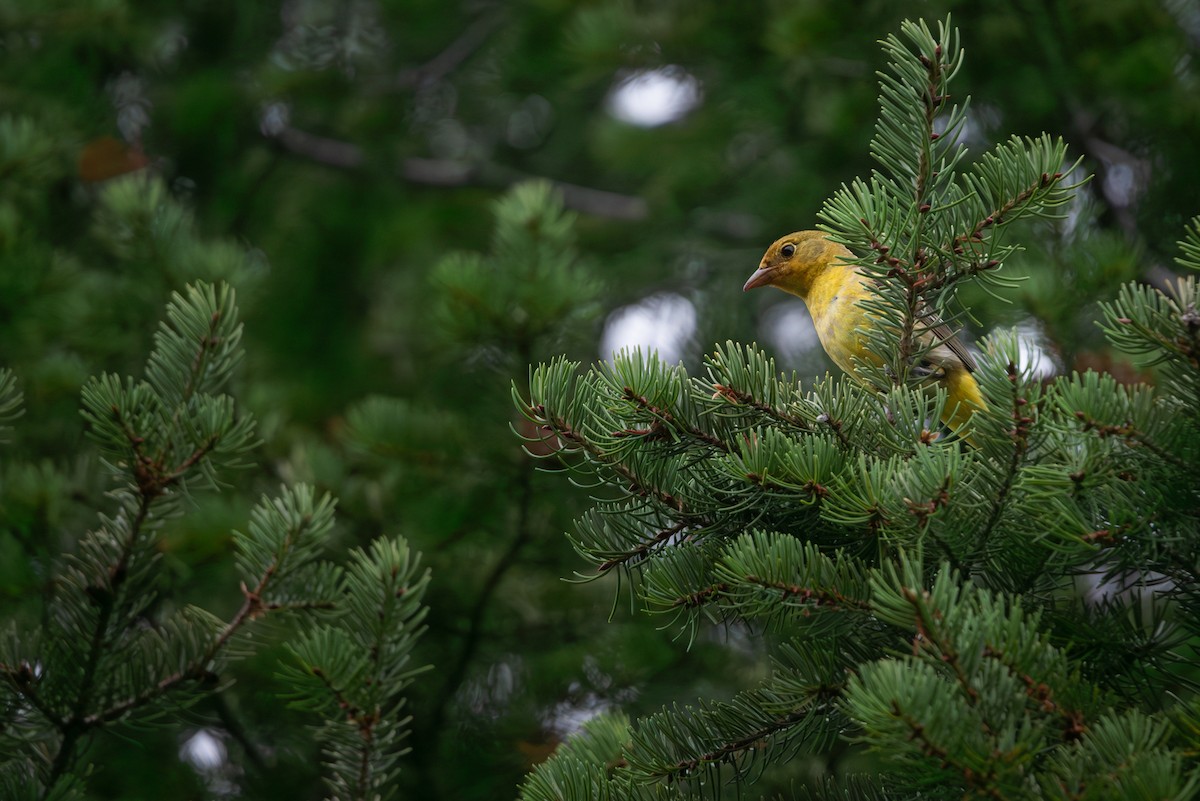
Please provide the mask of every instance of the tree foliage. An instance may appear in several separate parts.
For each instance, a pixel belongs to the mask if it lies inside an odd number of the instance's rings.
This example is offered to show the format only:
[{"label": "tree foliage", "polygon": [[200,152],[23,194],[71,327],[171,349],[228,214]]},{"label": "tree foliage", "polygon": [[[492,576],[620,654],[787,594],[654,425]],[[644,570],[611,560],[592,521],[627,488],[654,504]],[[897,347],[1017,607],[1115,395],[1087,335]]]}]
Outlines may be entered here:
[{"label": "tree foliage", "polygon": [[[1186,798],[1196,793],[1196,618],[1198,406],[1194,275],[1167,291],[1130,284],[1105,308],[1105,330],[1114,347],[1160,367],[1157,386],[1126,386],[1093,371],[1044,382],[1023,363],[1014,331],[986,338],[978,376],[989,407],[976,415],[976,448],[930,431],[945,398],[910,380],[926,309],[946,309],[959,282],[993,282],[1015,249],[1006,228],[1019,218],[1055,214],[1072,198],[1062,145],[1047,138],[1011,139],[970,165],[955,138],[965,107],[946,107],[949,83],[963,57],[948,21],[936,31],[912,22],[883,44],[892,65],[881,77],[881,113],[872,149],[880,168],[836,192],[823,211],[828,231],[863,255],[857,264],[875,278],[873,349],[888,356],[863,385],[828,377],[806,384],[781,374],[763,350],[729,343],[713,352],[699,376],[634,350],[580,374],[578,363],[560,359],[531,369],[530,394],[515,399],[567,470],[599,498],[571,534],[577,550],[601,576],[616,572],[629,581],[644,609],[693,635],[705,618],[774,632],[779,653],[769,678],[729,700],[670,706],[632,722],[614,715],[594,723],[526,780],[524,799],[711,797],[756,780],[765,768],[848,742],[878,755],[877,772],[847,785],[851,797]],[[1183,265],[1194,267],[1198,240],[1194,226],[1183,243]]]},{"label": "tree foliage", "polygon": [[[209,455],[155,501],[153,600],[133,625],[146,629],[199,607],[199,630],[233,621],[260,577],[238,562],[249,522],[310,486],[314,513],[327,493],[339,502],[318,556],[349,569],[382,536],[403,538],[435,577],[425,588],[427,630],[406,665],[432,663],[395,717],[413,719],[360,757],[401,768],[388,788],[401,797],[487,799],[505,795],[584,718],[607,709],[638,719],[683,698],[730,699],[769,671],[768,644],[787,623],[765,591],[741,588],[735,602],[758,622],[713,624],[687,607],[652,616],[609,615],[611,584],[561,582],[577,565],[560,533],[602,487],[573,488],[524,459],[510,429],[534,436],[534,424],[514,413],[508,384],[532,362],[605,358],[635,313],[682,307],[695,318],[667,324],[690,376],[705,376],[711,342],[761,342],[782,370],[821,374],[829,365],[805,340],[803,311],[779,294],[740,302],[736,287],[774,234],[811,225],[829,191],[859,174],[870,188],[874,76],[888,56],[875,46],[908,12],[936,18],[952,9],[971,46],[953,79],[980,97],[956,132],[921,144],[933,154],[970,146],[955,171],[972,222],[986,218],[966,180],[990,174],[974,156],[1017,134],[1062,136],[1094,178],[1066,205],[985,243],[1005,265],[917,293],[968,334],[1019,325],[1017,366],[1042,375],[1094,368],[1124,384],[1183,380],[1160,367],[1133,368],[1092,322],[1132,277],[1167,286],[1171,242],[1194,211],[1197,35],[1187,3],[1060,0],[1012,5],[926,0],[916,9],[893,3],[563,2],[285,0],[281,3],[0,0],[0,370],[0,447],[0,617],[31,643],[59,593],[58,571],[104,514],[120,518],[112,469],[129,465],[80,425],[81,390],[137,394],[148,478],[161,481],[225,422],[229,394],[235,428],[253,417],[255,448]],[[366,631],[315,609],[249,620],[222,650],[218,686],[184,686],[79,739],[86,795],[99,798],[307,798],[328,791],[320,776],[340,776],[319,752],[346,742],[349,726],[324,728],[313,709],[334,695],[280,699],[280,675],[304,669],[292,650],[312,630]],[[875,455],[905,460],[929,399],[898,390],[886,407],[913,413],[880,417],[878,400],[851,387],[804,381],[820,409],[799,405],[794,382],[762,380],[766,445],[742,455],[743,437],[728,440],[746,471],[771,476],[851,557],[873,550],[827,521],[809,482],[869,480]],[[165,305],[199,283],[236,288],[246,358],[204,405],[145,395],[146,364]],[[1082,513],[1073,504],[1111,505],[1133,521],[1138,498],[1087,473],[1078,495],[1058,470],[1038,475],[1023,455],[1015,472],[1002,460],[990,485],[1009,488],[988,521],[1019,546],[1023,495],[1036,492],[1056,503],[1055,532]],[[875,785],[846,775],[879,767],[840,739],[824,750],[775,761],[750,793],[785,794],[817,773],[806,793],[878,795]],[[866,574],[830,545],[819,558],[754,545],[795,512],[775,509],[722,570],[750,569],[784,581],[771,558],[810,559],[813,575],[857,587]],[[828,456],[840,447],[798,433],[836,420],[856,450],[826,474],[791,456],[789,438]],[[688,89],[670,121],[630,118],[623,99],[653,85]],[[1074,648],[1125,671],[1111,625],[1072,628]],[[872,486],[877,500],[838,509],[838,519],[911,514],[890,492],[908,478]],[[317,667],[339,670],[364,720],[374,667],[334,659]],[[619,555],[631,533],[614,514],[593,521],[596,559]],[[731,387],[760,386],[742,374],[768,368],[739,349],[721,361]],[[1039,380],[1020,384],[1030,407],[1059,403]],[[1180,497],[1187,485],[1157,470],[1154,497]],[[1138,657],[1147,618],[1120,629],[1130,655]],[[1031,454],[1064,441],[1037,424],[1030,427]],[[202,428],[170,426],[171,409],[203,411]],[[1072,473],[1102,464],[1103,449],[1075,454]],[[1145,392],[1092,416],[1131,405],[1149,426]],[[1111,448],[1149,447],[1097,426]],[[972,271],[971,261],[933,261],[922,270]],[[704,407],[738,431],[739,409]],[[664,572],[655,603],[670,605],[672,577]],[[906,364],[876,376],[890,393]],[[1015,424],[998,417],[979,421],[1003,434]],[[723,522],[754,513],[710,507]],[[705,483],[736,471],[719,459]],[[1028,574],[1034,545],[1010,569]],[[1003,398],[1013,382],[993,375]],[[680,528],[660,548],[692,535]]]},{"label": "tree foliage", "polygon": [[[2,785],[5,798],[83,798],[90,768],[86,756],[89,742],[106,728],[149,725],[182,713],[226,682],[229,662],[255,653],[263,621],[300,617],[302,634],[291,648],[297,662],[280,677],[297,705],[322,717],[331,799],[380,798],[392,785],[407,720],[399,716],[412,672],[406,665],[424,613],[421,601],[427,579],[402,540],[378,540],[369,552],[355,552],[349,569],[321,559],[333,522],[333,500],[304,485],[285,487],[253,508],[246,532],[233,535],[244,601],[227,621],[202,608],[164,603],[165,575],[160,547],[165,524],[183,513],[195,492],[219,489],[255,445],[255,424],[224,391],[242,355],[239,316],[230,286],[198,283],[173,297],[140,381],[105,373],[82,389],[83,417],[112,477],[109,508],[99,511],[99,522],[55,565],[37,617],[9,621],[0,656],[4,700]],[[6,373],[4,408],[11,413],[17,401]]]}]

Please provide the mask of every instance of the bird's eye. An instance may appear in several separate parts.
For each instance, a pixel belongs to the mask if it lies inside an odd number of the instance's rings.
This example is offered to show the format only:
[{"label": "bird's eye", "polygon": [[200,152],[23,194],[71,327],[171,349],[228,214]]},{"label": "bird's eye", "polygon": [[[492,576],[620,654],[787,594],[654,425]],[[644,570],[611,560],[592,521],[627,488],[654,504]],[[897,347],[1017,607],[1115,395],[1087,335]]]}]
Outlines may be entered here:
[{"label": "bird's eye", "polygon": [[790,243],[786,243],[781,247],[780,252],[784,259],[790,259],[794,255],[796,248],[794,244]]}]

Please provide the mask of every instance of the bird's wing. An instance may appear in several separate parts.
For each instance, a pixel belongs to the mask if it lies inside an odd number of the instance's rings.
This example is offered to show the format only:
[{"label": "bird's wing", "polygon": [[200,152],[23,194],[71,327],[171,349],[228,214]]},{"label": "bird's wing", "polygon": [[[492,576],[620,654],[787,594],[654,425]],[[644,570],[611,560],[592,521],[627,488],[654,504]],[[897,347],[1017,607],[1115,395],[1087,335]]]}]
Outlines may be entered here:
[{"label": "bird's wing", "polygon": [[973,356],[955,333],[940,318],[935,312],[928,310],[920,316],[922,321],[928,327],[931,334],[937,344],[927,353],[926,360],[941,367],[957,361],[970,372],[977,371],[977,364]]},{"label": "bird's wing", "polygon": [[[975,372],[978,366],[974,357],[954,331],[944,322],[935,310],[925,306],[919,312],[919,319],[926,327],[929,335],[936,343],[927,352],[920,367],[931,375],[935,373],[944,373],[947,367],[963,366],[968,372]],[[861,291],[865,295],[873,291],[867,286],[869,279],[864,276],[861,280]]]}]

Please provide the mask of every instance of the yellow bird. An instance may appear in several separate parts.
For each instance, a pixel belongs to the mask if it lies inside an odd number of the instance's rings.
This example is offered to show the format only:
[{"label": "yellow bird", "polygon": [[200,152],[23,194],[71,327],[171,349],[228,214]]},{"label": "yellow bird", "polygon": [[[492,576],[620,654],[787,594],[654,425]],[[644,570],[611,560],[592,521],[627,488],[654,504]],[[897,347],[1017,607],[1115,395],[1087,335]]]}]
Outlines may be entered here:
[{"label": "yellow bird", "polygon": [[[820,231],[799,231],[778,239],[768,248],[758,268],[744,285],[745,291],[764,286],[773,286],[800,298],[805,302],[822,345],[833,362],[856,379],[854,358],[880,363],[879,357],[871,353],[866,338],[855,329],[870,327],[874,321],[860,302],[873,295],[868,277],[847,261],[855,258],[844,246],[831,241]],[[929,379],[946,389],[947,399],[941,421],[970,443],[971,439],[963,429],[975,411],[987,407],[972,374],[976,367],[975,359],[944,323],[932,325],[930,334],[938,341],[924,356],[918,367],[929,374]]]}]

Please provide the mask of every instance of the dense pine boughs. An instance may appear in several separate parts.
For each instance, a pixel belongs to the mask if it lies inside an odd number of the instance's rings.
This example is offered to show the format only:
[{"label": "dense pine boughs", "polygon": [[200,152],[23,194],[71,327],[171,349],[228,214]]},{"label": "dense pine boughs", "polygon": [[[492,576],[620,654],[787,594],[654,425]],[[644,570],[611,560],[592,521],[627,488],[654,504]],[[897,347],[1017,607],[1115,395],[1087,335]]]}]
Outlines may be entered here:
[{"label": "dense pine boughs", "polygon": [[[230,662],[257,653],[265,633],[258,624],[265,617],[298,625],[303,633],[294,653],[309,653],[309,675],[333,658],[363,659],[370,666],[353,674],[366,693],[349,745],[345,736],[327,738],[328,772],[333,799],[365,798],[393,780],[406,720],[402,718],[403,692],[414,673],[406,664],[424,612],[420,602],[428,575],[416,575],[416,560],[402,540],[381,540],[368,552],[356,552],[348,570],[322,560],[333,523],[334,501],[305,485],[284,488],[252,509],[247,529],[231,535],[242,580],[240,608],[226,621],[199,607],[165,604],[159,594],[167,589],[161,549],[164,524],[189,513],[189,503],[197,490],[222,488],[233,469],[244,467],[255,442],[255,423],[224,391],[242,355],[241,332],[233,291],[226,285],[195,284],[173,297],[141,381],[109,374],[95,378],[82,389],[83,416],[113,478],[111,506],[54,569],[53,592],[46,595],[40,622],[13,619],[0,642],[0,690],[4,698],[0,732],[0,786],[6,797],[66,798],[83,791],[90,768],[85,758],[89,741],[105,728],[165,721],[208,697],[226,681]],[[345,726],[345,708],[316,700],[328,694],[328,684],[297,681],[293,670],[290,694],[298,703],[326,717],[331,732]],[[10,372],[0,376],[0,419],[13,420],[20,402]],[[339,644],[333,657],[314,643],[334,638]]]},{"label": "dense pine boughs", "polygon": [[964,167],[967,149],[962,140],[969,100],[953,105],[949,85],[964,59],[956,31],[948,21],[938,24],[936,36],[924,22],[903,22],[900,29],[907,43],[891,34],[883,43],[890,70],[880,73],[880,113],[870,151],[880,166],[868,180],[857,179],[832,194],[821,212],[823,227],[836,240],[863,255],[856,264],[879,281],[877,296],[863,305],[877,315],[881,323],[866,333],[874,353],[891,355],[883,365],[863,364],[860,372],[881,389],[918,378],[909,372],[936,340],[924,335],[930,328],[929,309],[951,323],[960,316],[951,302],[960,282],[971,279],[993,292],[1013,285],[998,269],[1018,248],[1004,242],[1004,230],[1021,219],[1058,216],[1079,185],[1065,182],[1080,163],[1067,164],[1065,143],[1045,135],[1035,138],[1013,137]]},{"label": "dense pine boughs", "polygon": [[328,753],[329,785],[334,798],[389,798],[395,791],[394,777],[408,731],[404,692],[420,670],[407,665],[414,642],[425,630],[420,624],[427,610],[421,603],[430,572],[418,570],[419,559],[401,539],[378,539],[368,552],[354,550],[349,567],[341,573],[339,591],[330,607],[343,610],[333,622],[314,627],[288,646],[295,663],[284,667],[283,679],[292,687],[293,706],[317,713],[323,721],[316,730]]},{"label": "dense pine boughs", "polygon": [[[530,448],[555,460],[598,499],[570,535],[597,578],[616,571],[629,581],[646,612],[666,615],[694,639],[707,619],[767,633],[779,656],[768,678],[729,701],[674,705],[632,722],[615,715],[594,722],[526,780],[523,799],[721,797],[802,754],[824,757],[834,748],[873,751],[877,772],[809,789],[820,798],[1189,798],[1199,789],[1195,639],[1200,633],[1200,498],[1200,359],[1193,276],[1167,291],[1130,284],[1102,312],[1112,346],[1158,368],[1157,386],[1127,386],[1095,371],[1044,381],[1028,363],[1016,332],[996,332],[983,341],[977,377],[989,407],[976,414],[973,444],[943,437],[935,426],[944,397],[906,380],[929,309],[944,310],[959,282],[985,280],[1002,289],[1001,264],[1017,246],[1000,235],[1014,219],[1055,214],[1071,197],[1064,146],[1047,138],[1008,141],[970,166],[954,135],[964,126],[963,108],[948,107],[948,84],[962,58],[947,23],[935,38],[923,24],[904,24],[909,47],[892,38],[884,44],[894,70],[881,79],[882,111],[873,150],[882,170],[839,191],[825,208],[828,231],[864,255],[858,264],[878,278],[872,344],[887,359],[871,373],[874,391],[844,379],[802,380],[780,374],[762,350],[728,343],[709,356],[702,376],[660,362],[654,354],[622,353],[588,370],[562,359],[535,367],[518,406],[537,429]],[[1192,223],[1180,263],[1197,268],[1200,234]]]},{"label": "dense pine boughs", "polygon": [[[1194,497],[1195,338],[1186,275],[1200,265],[1197,211],[1200,28],[1190,0],[979,3],[500,2],[0,0],[0,688],[0,798],[297,799],[374,793],[433,801],[509,798],[529,771],[545,797],[930,798],[919,754],[906,775],[861,740],[838,699],[857,667],[918,654],[910,630],[878,623],[871,588],[876,571],[907,554],[928,590],[945,565],[967,584],[1012,601],[1106,703],[1137,707],[1151,725],[1084,720],[1102,755],[1043,769],[1058,745],[1025,755],[1043,795],[1124,793],[1094,778],[1124,745],[1152,740],[1190,769],[1200,710],[1195,696]],[[823,223],[884,279],[884,362],[867,393],[829,365],[794,298],[737,289],[774,236]],[[980,350],[988,409],[972,418],[973,451],[940,440],[936,395],[912,392],[931,309]],[[640,718],[684,709],[665,752],[622,756]],[[655,341],[686,369],[630,362],[583,384],[591,360]],[[178,383],[239,337],[247,353],[225,382]],[[376,612],[398,622],[387,665],[368,659]],[[511,379],[525,412],[540,403],[567,424],[556,434],[513,409]],[[572,385],[548,369],[531,397],[526,368],[563,353]],[[366,555],[373,592],[352,596],[350,575]],[[935,663],[931,675],[955,711],[959,685]],[[1098,321],[1136,352],[1133,360],[1111,349]],[[76,758],[48,787],[58,752]],[[85,729],[63,748],[77,706]],[[398,638],[429,626],[411,652]],[[569,732],[605,709],[577,742]]]}]

